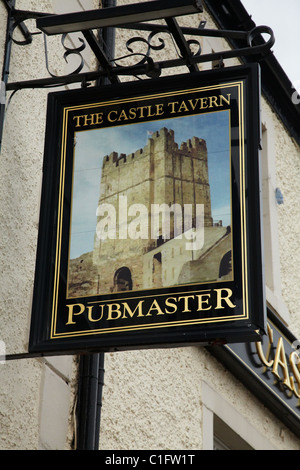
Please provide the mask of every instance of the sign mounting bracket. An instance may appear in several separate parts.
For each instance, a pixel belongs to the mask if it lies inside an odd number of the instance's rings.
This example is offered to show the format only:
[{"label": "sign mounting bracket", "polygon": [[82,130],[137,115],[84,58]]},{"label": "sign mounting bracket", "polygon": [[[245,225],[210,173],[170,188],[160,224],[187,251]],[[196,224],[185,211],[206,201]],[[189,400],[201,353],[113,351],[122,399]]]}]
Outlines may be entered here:
[{"label": "sign mounting bracket", "polygon": [[[8,91],[14,92],[27,88],[43,88],[67,85],[73,83],[80,83],[84,86],[97,79],[106,78],[106,83],[118,83],[121,76],[130,76],[142,79],[154,79],[159,77],[163,69],[169,69],[185,65],[189,72],[199,71],[198,64],[216,61],[223,66],[225,59],[236,57],[241,58],[251,55],[259,62],[268,54],[275,41],[273,31],[268,26],[259,26],[250,31],[213,30],[205,28],[206,21],[201,21],[197,28],[180,27],[176,19],[177,16],[202,13],[203,9],[201,0],[157,0],[135,4],[61,15],[15,9],[15,0],[1,0],[6,8],[8,14],[6,39],[1,84],[0,109],[0,149],[6,108],[6,95]],[[46,67],[50,76],[43,78],[13,82],[8,81],[11,50],[11,45],[25,46],[31,44],[35,36],[44,36]],[[92,29],[103,30],[111,28],[129,29],[133,32],[149,32],[148,37],[133,36],[126,44],[128,54],[123,57],[138,57],[138,63],[131,65],[116,65],[120,58],[108,58],[100,41]],[[81,65],[74,71],[65,75],[55,76],[49,72],[46,40],[46,34],[62,36],[62,44],[65,49],[64,58],[74,53],[81,58]],[[240,39],[245,42],[245,47],[206,54],[202,54],[200,38],[215,37],[227,39]],[[161,33],[166,33],[171,36],[176,46],[175,50],[167,60],[156,60],[151,54],[166,47],[164,40],[159,37],[160,45],[152,44],[153,37]],[[92,72],[83,71],[84,61],[81,53],[87,45],[90,47],[98,62],[99,69]],[[82,34],[80,47],[69,48],[65,44],[65,40],[70,31]],[[36,20],[37,30],[30,32],[25,23],[29,20]],[[133,52],[132,44],[146,46],[146,52]],[[156,19],[165,19],[165,25],[148,22]],[[261,40],[263,32],[269,35],[269,41]],[[22,39],[16,39],[14,34],[17,30]],[[197,52],[192,52],[191,45],[197,46]],[[186,39],[186,34],[193,39]]]},{"label": "sign mounting bracket", "polygon": [[[268,26],[259,26],[250,31],[213,30],[205,28],[205,21],[201,21],[197,28],[181,27],[175,18],[177,14],[182,15],[183,7],[190,8],[191,14],[201,13],[203,9],[200,1],[186,0],[167,1],[155,0],[155,1],[119,7],[113,7],[79,13],[82,20],[75,29],[82,34],[99,62],[100,70],[93,72],[71,73],[64,76],[14,82],[6,82],[6,91],[12,91],[24,88],[36,88],[65,85],[76,82],[84,82],[95,77],[95,72],[99,76],[108,76],[113,83],[122,75],[143,75],[147,78],[152,77],[149,73],[149,63],[160,70],[185,65],[190,72],[198,71],[197,64],[223,59],[253,55],[260,60],[268,53],[275,42],[273,32]],[[140,52],[135,54],[128,46],[134,43],[144,43],[149,47],[143,58],[137,64],[128,66],[113,65],[119,58],[109,59],[104,52],[101,43],[93,31],[94,23],[91,28],[85,26],[84,15],[87,14],[89,18],[98,12],[99,24],[103,10],[109,18],[103,28],[121,28],[136,31],[151,32],[147,39],[135,36],[128,41],[127,49],[132,51],[132,55],[144,55]],[[14,1],[1,0],[5,4],[10,18],[7,34],[6,53],[11,42],[24,47],[33,41],[33,36],[42,34],[61,35],[65,38],[68,29],[62,24],[58,33],[48,33],[44,25],[50,21],[67,20],[78,14],[56,15],[31,11],[18,10],[14,8]],[[238,49],[213,52],[209,54],[202,54],[199,38],[216,37],[228,40],[236,38],[244,40],[246,46]],[[172,35],[181,55],[165,60],[149,60],[151,53],[156,50],[167,47],[162,39],[160,46],[152,46],[151,41],[158,33],[167,33]],[[127,24],[119,24],[121,15],[125,20],[133,5],[135,13]],[[37,30],[32,32],[26,27],[25,22],[31,19],[36,20]],[[154,20],[163,18],[167,24],[146,23],[150,14]],[[22,34],[22,40],[14,39],[14,32],[18,28]],[[261,40],[261,33],[269,34],[270,38],[266,42]],[[196,53],[191,52],[190,44],[199,45]],[[80,54],[79,48],[73,48],[73,54]],[[190,35],[193,39],[185,39],[186,35]],[[72,54],[69,48],[67,53]],[[151,5],[151,10],[149,13],[149,5]],[[138,23],[134,20],[138,18]]]}]

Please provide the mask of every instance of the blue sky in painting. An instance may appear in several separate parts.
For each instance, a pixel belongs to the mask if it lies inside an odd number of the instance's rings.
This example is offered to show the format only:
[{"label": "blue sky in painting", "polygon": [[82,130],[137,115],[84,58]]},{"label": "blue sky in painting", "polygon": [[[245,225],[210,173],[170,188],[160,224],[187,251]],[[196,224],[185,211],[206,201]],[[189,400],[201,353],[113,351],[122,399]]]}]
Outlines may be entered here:
[{"label": "blue sky in painting", "polygon": [[70,259],[75,258],[93,249],[94,236],[96,228],[96,213],[99,197],[102,161],[103,157],[111,153],[112,151],[129,154],[145,146],[148,138],[148,131],[154,132],[164,127],[174,130],[175,140],[179,146],[182,142],[195,136],[206,140],[208,151],[209,178],[211,191],[212,213],[214,221],[223,220],[223,225],[230,225],[230,191],[229,187],[230,175],[229,151],[230,147],[229,134],[229,111],[215,112],[158,121],[151,121],[135,124],[78,132],[76,136],[75,159],[75,168],[73,182],[72,219]]}]

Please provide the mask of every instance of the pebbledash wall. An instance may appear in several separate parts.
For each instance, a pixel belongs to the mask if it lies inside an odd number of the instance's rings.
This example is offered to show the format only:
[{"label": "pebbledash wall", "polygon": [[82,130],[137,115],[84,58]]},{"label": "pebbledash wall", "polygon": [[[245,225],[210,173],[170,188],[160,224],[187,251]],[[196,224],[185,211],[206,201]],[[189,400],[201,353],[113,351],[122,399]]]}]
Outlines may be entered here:
[{"label": "pebbledash wall", "polygon": [[[172,449],[205,450],[214,448],[214,434],[223,430],[232,435],[233,448],[300,450],[300,440],[262,404],[259,397],[252,393],[203,347],[181,348],[112,353],[105,354],[105,368],[99,449]],[[47,94],[49,90],[19,90],[12,99],[7,109],[0,162],[0,263],[1,268],[0,297],[0,339],[5,346],[7,355],[26,351],[30,321],[38,226]],[[298,237],[300,220],[297,209],[300,205],[300,148],[263,96],[262,98],[263,149],[262,153],[263,175],[263,200],[266,267],[266,290],[268,303],[296,337],[300,338],[300,317],[298,311],[300,295],[300,257]],[[44,359],[23,359],[5,362],[0,365],[0,449],[73,449],[76,441],[74,420],[77,391],[78,357],[55,357]],[[35,38],[32,44],[24,47],[13,45],[9,81],[46,77],[43,42]],[[97,8],[101,2],[90,0],[47,1],[17,0],[16,8],[59,13]],[[64,65],[59,49],[59,40],[55,38],[48,43],[53,73],[65,73],[72,64]],[[184,18],[179,21],[194,28],[201,20],[207,20],[207,27],[216,27],[206,8],[203,14]],[[0,51],[4,50],[6,24],[6,9],[0,1]],[[229,47],[222,39],[203,41],[203,52]],[[130,33],[118,30],[115,44],[123,44]],[[280,188],[284,198],[284,204],[278,205],[275,198],[275,188]],[[92,59],[86,54],[86,67],[94,67]],[[138,2],[122,0],[118,5]],[[225,61],[225,67],[238,61]],[[209,68],[213,64],[207,64],[201,68]],[[123,53],[121,46],[116,55]],[[0,56],[2,70],[3,52]]]}]

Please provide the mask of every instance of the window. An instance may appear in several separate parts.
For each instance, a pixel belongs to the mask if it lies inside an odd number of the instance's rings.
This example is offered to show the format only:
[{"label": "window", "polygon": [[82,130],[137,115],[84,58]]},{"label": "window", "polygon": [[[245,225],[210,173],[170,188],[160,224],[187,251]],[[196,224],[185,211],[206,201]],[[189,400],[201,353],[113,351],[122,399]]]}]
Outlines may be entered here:
[{"label": "window", "polygon": [[213,450],[254,450],[250,445],[235,432],[223,421],[216,415],[214,413],[213,420]]},{"label": "window", "polygon": [[262,110],[262,142],[261,159],[262,181],[262,215],[264,239],[265,280],[266,284],[266,295],[267,301],[285,322],[289,324],[289,313],[287,308],[282,299],[281,294],[280,264],[279,249],[278,224],[277,218],[278,206],[276,200],[275,193],[277,185],[276,182],[276,176],[275,155],[276,157],[274,132],[273,125],[264,117],[264,113]]},{"label": "window", "polygon": [[269,441],[243,416],[228,402],[205,382],[202,382],[202,403],[203,421],[202,425],[203,433],[203,450],[274,450]]}]

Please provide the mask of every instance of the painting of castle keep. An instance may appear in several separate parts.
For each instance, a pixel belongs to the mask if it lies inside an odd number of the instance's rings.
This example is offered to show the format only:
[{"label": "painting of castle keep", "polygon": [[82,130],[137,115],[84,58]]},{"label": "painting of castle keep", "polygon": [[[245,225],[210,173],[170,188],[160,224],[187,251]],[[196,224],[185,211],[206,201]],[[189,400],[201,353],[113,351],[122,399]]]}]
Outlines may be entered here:
[{"label": "painting of castle keep", "polygon": [[136,291],[210,282],[233,281],[231,186],[230,119],[229,109],[162,120],[149,121],[77,132],[75,146],[70,241],[70,255],[68,277],[68,298],[106,294],[125,291]]}]

